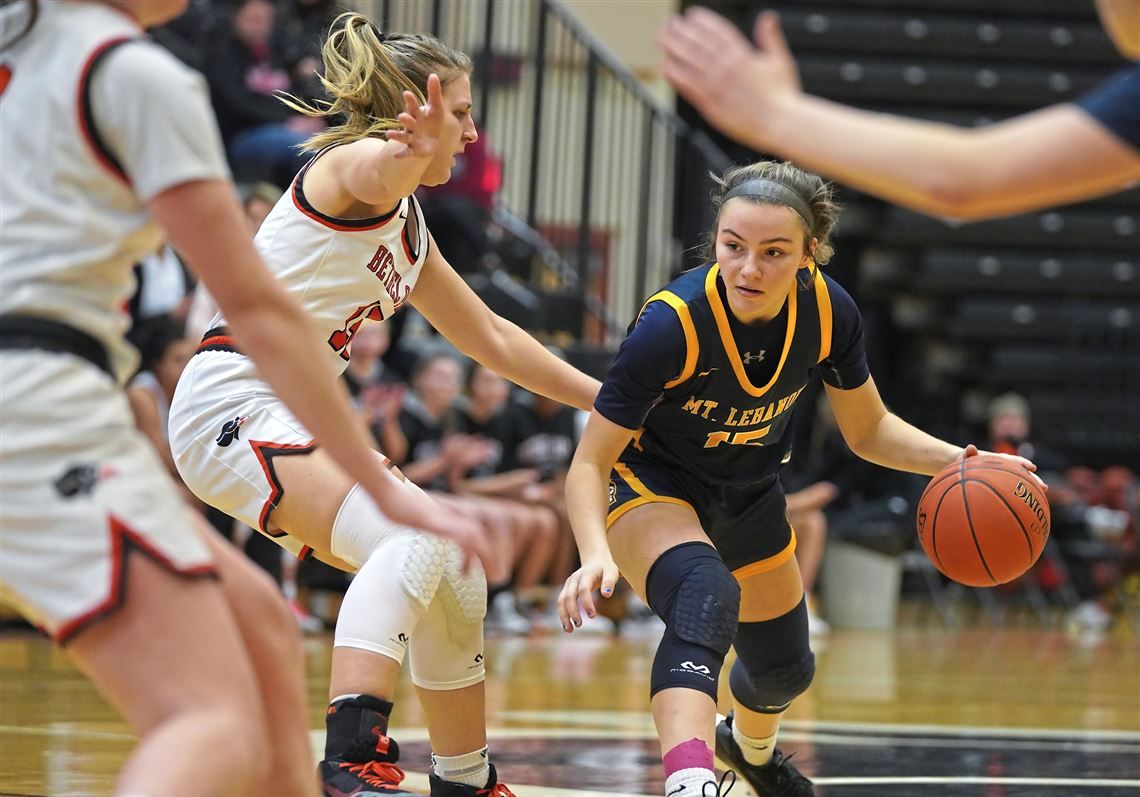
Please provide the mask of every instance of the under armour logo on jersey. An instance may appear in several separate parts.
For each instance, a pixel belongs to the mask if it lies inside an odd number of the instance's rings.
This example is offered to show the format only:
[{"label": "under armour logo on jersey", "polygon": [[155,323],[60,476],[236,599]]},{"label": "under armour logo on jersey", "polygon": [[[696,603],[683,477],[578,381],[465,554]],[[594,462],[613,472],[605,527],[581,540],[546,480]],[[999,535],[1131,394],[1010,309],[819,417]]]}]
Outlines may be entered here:
[{"label": "under armour logo on jersey", "polygon": [[698,665],[691,661],[684,661],[681,665],[682,668],[690,671],[697,672],[706,675],[710,675],[711,671],[709,667],[704,665]]},{"label": "under armour logo on jersey", "polygon": [[750,352],[746,352],[741,355],[745,365],[749,365],[753,362],[759,362],[764,360],[766,352],[766,350],[760,350],[758,353],[754,354]]},{"label": "under armour logo on jersey", "polygon": [[229,446],[235,439],[239,439],[239,428],[246,422],[246,417],[239,416],[231,421],[227,421],[223,426],[220,433],[215,441],[218,446],[223,447]]}]

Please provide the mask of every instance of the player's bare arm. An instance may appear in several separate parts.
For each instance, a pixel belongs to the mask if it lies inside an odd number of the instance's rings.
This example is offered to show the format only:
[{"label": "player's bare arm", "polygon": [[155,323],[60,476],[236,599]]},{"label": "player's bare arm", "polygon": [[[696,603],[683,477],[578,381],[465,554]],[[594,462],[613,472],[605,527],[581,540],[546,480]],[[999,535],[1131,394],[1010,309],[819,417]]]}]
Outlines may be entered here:
[{"label": "player's bare arm", "polygon": [[445,260],[433,239],[424,267],[410,301],[432,326],[458,347],[462,353],[524,388],[581,409],[589,410],[600,386],[598,381],[584,374],[553,355],[541,344],[518,326],[492,312]]}]

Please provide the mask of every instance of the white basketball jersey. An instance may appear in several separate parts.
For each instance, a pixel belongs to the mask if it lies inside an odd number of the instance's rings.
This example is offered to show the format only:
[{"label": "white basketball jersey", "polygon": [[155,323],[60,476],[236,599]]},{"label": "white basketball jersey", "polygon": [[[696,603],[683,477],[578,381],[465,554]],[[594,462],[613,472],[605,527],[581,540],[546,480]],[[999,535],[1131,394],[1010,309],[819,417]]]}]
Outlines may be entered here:
[{"label": "white basketball jersey", "polygon": [[[0,54],[4,83],[0,99],[0,313],[34,315],[67,323],[96,337],[106,347],[121,381],[133,371],[135,354],[121,339],[129,322],[124,307],[134,288],[132,265],[159,246],[163,234],[147,213],[145,202],[167,188],[190,180],[229,177],[202,78],[145,38],[133,18],[102,2],[39,2],[39,15],[29,33]],[[24,3],[3,8],[4,37],[10,39],[15,16]],[[164,106],[177,111],[164,114],[153,112]]]},{"label": "white basketball jersey", "polygon": [[[362,323],[388,319],[407,302],[426,258],[430,239],[419,202],[412,196],[404,198],[385,216],[347,220],[327,216],[314,209],[304,195],[303,181],[315,158],[304,167],[264,221],[254,243],[270,269],[313,318],[326,344],[329,360],[339,374],[347,366],[352,338]],[[221,315],[214,318],[213,327],[225,322]]]}]

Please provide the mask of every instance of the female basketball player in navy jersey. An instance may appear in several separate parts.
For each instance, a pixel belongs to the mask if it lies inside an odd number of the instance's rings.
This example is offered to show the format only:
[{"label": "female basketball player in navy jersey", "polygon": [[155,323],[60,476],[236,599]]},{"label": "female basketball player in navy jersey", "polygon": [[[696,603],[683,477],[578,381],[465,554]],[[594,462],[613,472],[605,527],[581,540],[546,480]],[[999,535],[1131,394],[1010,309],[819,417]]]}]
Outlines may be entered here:
[{"label": "female basketball player in navy jersey", "polygon": [[298,303],[272,278],[252,246],[233,193],[204,81],[148,39],[143,29],[178,16],[186,0],[26,1],[0,7],[0,149],[5,153],[0,195],[0,534],[0,591],[54,638],[130,723],[140,739],[114,786],[118,797],[215,797],[256,794],[310,797],[315,791],[303,682],[303,654],[294,621],[275,586],[186,507],[168,474],[134,424],[121,386],[138,356],[123,339],[133,264],[166,236],[212,291],[269,382],[320,438],[328,453],[406,521],[475,541],[477,528],[426,501],[412,502],[375,458],[349,404],[305,329],[308,322]]},{"label": "female basketball player in navy jersey", "polygon": [[[610,596],[620,571],[667,626],[651,674],[651,706],[662,746],[669,797],[708,797],[706,786],[714,785],[712,745],[759,794],[795,797],[814,794],[811,785],[774,746],[780,715],[811,682],[814,670],[802,584],[778,473],[790,456],[792,411],[809,380],[818,369],[845,440],[862,458],[896,469],[932,475],[953,460],[978,453],[935,439],[886,411],[868,371],[860,313],[845,290],[817,269],[832,253],[830,237],[838,215],[829,185],[789,163],[763,162],[729,171],[721,178],[713,247],[716,261],[686,273],[647,300],[606,378],[569,471],[565,492],[583,564],[567,581],[558,602],[565,631],[582,624],[581,609],[594,616],[593,589]],[[717,679],[730,644],[738,655],[729,677],[736,711],[715,726]]]},{"label": "female basketball player in navy jersey", "polygon": [[[455,547],[382,515],[335,464],[264,384],[219,315],[180,380],[170,414],[172,451],[183,480],[199,497],[296,550],[310,550],[356,572],[341,608],[334,640],[325,757],[319,767],[327,795],[402,794],[398,747],[385,733],[404,652],[410,651],[411,674],[426,713],[433,753],[432,794],[441,797],[508,794],[489,762],[485,733],[482,632],[486,587],[482,571],[465,573]],[[271,269],[318,322],[311,331],[331,366],[343,371],[359,325],[387,318],[409,302],[465,354],[529,389],[578,407],[590,407],[599,383],[560,361],[521,329],[492,313],[445,261],[427,229],[414,190],[448,181],[457,155],[478,137],[471,113],[470,58],[423,34],[383,34],[359,14],[344,14],[333,27],[323,49],[323,83],[330,101],[318,108],[287,98],[294,110],[333,122],[305,145],[315,153],[261,226],[254,242]],[[409,498],[419,498],[418,488],[407,484]]]}]

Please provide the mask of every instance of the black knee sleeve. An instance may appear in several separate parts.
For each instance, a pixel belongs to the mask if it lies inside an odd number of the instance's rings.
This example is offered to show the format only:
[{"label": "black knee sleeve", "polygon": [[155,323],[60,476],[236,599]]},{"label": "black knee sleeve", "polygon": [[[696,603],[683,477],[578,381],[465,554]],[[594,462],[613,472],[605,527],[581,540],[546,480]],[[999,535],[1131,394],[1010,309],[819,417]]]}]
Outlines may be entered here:
[{"label": "black knee sleeve", "polygon": [[692,542],[679,545],[664,552],[652,566],[647,577],[646,592],[650,607],[667,625],[655,657],[651,675],[651,697],[663,689],[677,687],[694,689],[706,693],[716,700],[719,674],[736,630],[739,612],[740,592],[739,585],[713,547],[703,543]]},{"label": "black knee sleeve", "polygon": [[388,719],[393,707],[392,703],[367,694],[362,694],[355,697],[337,700],[329,706],[326,716],[326,737],[325,758],[364,763],[376,758],[387,734]]},{"label": "black knee sleeve", "polygon": [[815,668],[814,654],[810,650],[808,630],[806,600],[802,600],[796,608],[786,614],[772,620],[754,623],[740,623],[734,643],[737,659],[730,671],[729,685],[734,698],[743,706],[759,713],[782,713],[795,697],[807,689],[813,679]]}]

